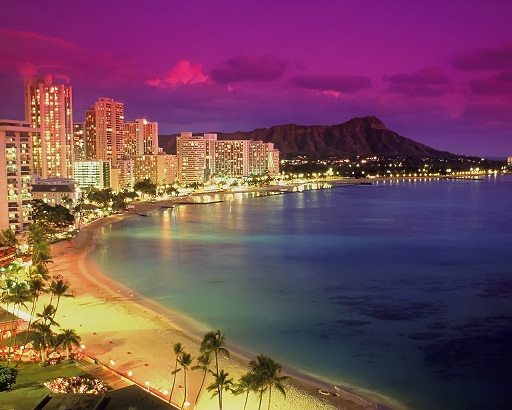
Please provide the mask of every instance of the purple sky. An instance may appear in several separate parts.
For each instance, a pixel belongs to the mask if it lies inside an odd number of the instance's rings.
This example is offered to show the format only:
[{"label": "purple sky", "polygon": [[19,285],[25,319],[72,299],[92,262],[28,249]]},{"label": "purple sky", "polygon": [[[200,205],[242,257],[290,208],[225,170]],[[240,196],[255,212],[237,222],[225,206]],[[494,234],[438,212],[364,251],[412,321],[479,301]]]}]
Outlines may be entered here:
[{"label": "purple sky", "polygon": [[23,119],[23,76],[53,74],[57,83],[67,82],[73,86],[73,121],[84,121],[84,111],[100,97],[112,98],[125,103],[125,117],[129,120],[142,117],[159,122],[160,133],[250,130],[279,124],[326,125],[341,123],[355,116],[376,115],[391,129],[402,135],[436,148],[462,154],[482,156],[512,156],[512,0],[381,1],[289,0],[163,0],[39,1],[17,0],[3,3],[0,15],[0,118]]}]

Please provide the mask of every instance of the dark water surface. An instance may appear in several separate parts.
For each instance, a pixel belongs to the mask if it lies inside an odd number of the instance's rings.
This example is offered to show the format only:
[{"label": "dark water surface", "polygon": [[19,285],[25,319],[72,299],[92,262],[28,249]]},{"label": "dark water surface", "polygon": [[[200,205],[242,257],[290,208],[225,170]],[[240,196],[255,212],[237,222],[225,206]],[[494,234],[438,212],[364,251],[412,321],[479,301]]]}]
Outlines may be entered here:
[{"label": "dark water surface", "polygon": [[226,202],[207,205],[185,205],[152,214],[147,218],[131,218],[114,225],[102,236],[105,246],[96,256],[101,268],[110,276],[142,294],[183,312],[215,329],[221,328],[230,342],[250,351],[267,354],[284,364],[329,380],[334,384],[348,383],[397,399],[411,409],[509,409],[512,383],[512,179],[509,175],[478,180],[451,180],[380,182],[371,186],[352,186],[257,198],[231,197]]}]

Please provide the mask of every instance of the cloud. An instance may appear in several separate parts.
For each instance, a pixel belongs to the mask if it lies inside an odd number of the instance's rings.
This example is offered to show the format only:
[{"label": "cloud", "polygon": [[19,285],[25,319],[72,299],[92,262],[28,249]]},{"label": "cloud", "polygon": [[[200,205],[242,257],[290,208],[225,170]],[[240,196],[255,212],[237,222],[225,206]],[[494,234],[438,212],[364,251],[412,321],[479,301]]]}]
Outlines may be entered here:
[{"label": "cloud", "polygon": [[488,70],[506,70],[512,68],[512,43],[508,43],[499,48],[489,48],[476,50],[472,52],[464,53],[456,55],[452,59],[453,66],[458,69],[465,71]]},{"label": "cloud", "polygon": [[187,60],[181,60],[162,78],[157,78],[146,82],[148,85],[162,88],[173,87],[179,84],[194,84],[205,83],[210,79],[202,71],[203,67],[202,63],[194,64]]},{"label": "cloud", "polygon": [[288,61],[272,55],[265,55],[260,57],[244,56],[240,56],[229,60],[224,63],[224,67],[211,70],[211,78],[218,84],[226,84],[243,81],[254,81],[261,82],[274,81],[281,78],[284,74],[289,63]]},{"label": "cloud", "polygon": [[499,96],[512,95],[512,71],[505,71],[489,78],[481,79],[477,79],[469,81],[469,86],[472,94],[480,96]]},{"label": "cloud", "polygon": [[422,97],[439,97],[448,93],[453,90],[449,79],[442,71],[434,67],[428,67],[414,73],[398,73],[390,76],[384,77],[384,80],[390,84],[389,90],[406,96],[413,97],[419,96]]},{"label": "cloud", "polygon": [[358,75],[314,75],[312,76],[300,75],[292,78],[290,81],[295,87],[309,89],[338,96],[342,93],[347,93],[351,94],[366,88],[371,87],[371,81],[366,77]]}]

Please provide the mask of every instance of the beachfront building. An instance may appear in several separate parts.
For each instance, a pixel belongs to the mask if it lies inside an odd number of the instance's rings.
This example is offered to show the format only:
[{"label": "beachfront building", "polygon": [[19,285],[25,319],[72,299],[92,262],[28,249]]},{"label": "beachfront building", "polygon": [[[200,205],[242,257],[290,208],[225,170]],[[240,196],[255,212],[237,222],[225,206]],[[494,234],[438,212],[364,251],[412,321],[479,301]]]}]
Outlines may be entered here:
[{"label": "beachfront building", "polygon": [[85,122],[79,122],[77,123],[73,123],[73,161],[86,161],[85,129]]},{"label": "beachfront building", "polygon": [[148,121],[145,119],[137,119],[134,121],[129,121],[124,123],[124,153],[129,156],[136,155],[156,155],[158,152],[158,123]]},{"label": "beachfront building", "polygon": [[213,133],[205,133],[203,137],[205,141],[205,180],[208,181],[215,173],[215,148],[217,140],[217,134]]},{"label": "beachfront building", "polygon": [[32,141],[33,173],[39,175],[43,178],[60,177],[72,177],[73,146],[72,93],[71,86],[63,85],[54,85],[52,76],[47,76],[43,79],[34,79],[30,78],[25,80],[25,120],[30,122],[34,128],[39,128],[40,132],[33,134]]},{"label": "beachfront building", "polygon": [[123,144],[124,122],[124,105],[109,98],[101,98],[88,110],[86,110],[85,128],[86,150],[86,160],[99,160],[110,161],[112,166],[116,166],[118,162],[124,158]]},{"label": "beachfront building", "polygon": [[176,139],[178,166],[178,180],[182,185],[197,184],[203,184],[205,180],[206,158],[205,141],[204,136],[193,136],[191,132],[183,132]]},{"label": "beachfront building", "polygon": [[231,177],[235,178],[247,176],[249,175],[249,152],[250,140],[226,140],[224,141],[217,141],[215,145],[214,166],[215,172],[215,176],[222,177]]},{"label": "beachfront building", "polygon": [[132,157],[134,168],[134,178],[135,182],[148,179],[153,183],[157,185],[165,185],[172,184],[175,182],[177,174],[177,157],[174,155],[159,154],[161,155],[137,155]]},{"label": "beachfront building", "polygon": [[11,229],[18,233],[23,231],[31,222],[31,208],[30,203],[32,198],[31,193],[32,155],[32,140],[38,138],[39,129],[31,127],[31,122],[11,120],[0,120],[0,165],[0,210],[0,229]]},{"label": "beachfront building", "polygon": [[261,141],[250,141],[248,159],[248,176],[266,175],[275,176],[279,174],[279,151],[274,148],[274,143],[265,143]]},{"label": "beachfront building", "polygon": [[75,161],[73,165],[74,167],[74,177],[78,184],[82,188],[86,188],[107,189],[111,187],[111,176],[110,178],[111,171],[110,162],[108,161],[96,160],[98,161]]},{"label": "beachfront building", "polygon": [[201,136],[195,136],[190,132],[183,132],[177,139],[178,175],[178,179],[182,184],[201,183],[207,182],[211,177],[230,178],[238,178],[250,176],[265,175],[275,176],[279,174],[279,151],[275,149],[273,143],[265,143],[261,141],[245,140],[217,140],[217,134],[208,133]]},{"label": "beachfront building", "polygon": [[[82,196],[82,193],[75,179],[67,178],[57,178],[43,179],[37,178],[32,181],[32,200],[40,200],[52,206],[60,205],[70,208],[74,203],[75,205]],[[67,201],[71,199],[71,204]]]},{"label": "beachfront building", "polygon": [[132,159],[128,157],[117,161],[117,165],[112,167],[111,168],[111,183],[110,188],[115,192],[120,192],[124,190],[132,191],[135,181],[135,173],[134,164]]},{"label": "beachfront building", "polygon": [[512,164],[512,157],[508,157],[507,159],[507,163],[510,167]]}]

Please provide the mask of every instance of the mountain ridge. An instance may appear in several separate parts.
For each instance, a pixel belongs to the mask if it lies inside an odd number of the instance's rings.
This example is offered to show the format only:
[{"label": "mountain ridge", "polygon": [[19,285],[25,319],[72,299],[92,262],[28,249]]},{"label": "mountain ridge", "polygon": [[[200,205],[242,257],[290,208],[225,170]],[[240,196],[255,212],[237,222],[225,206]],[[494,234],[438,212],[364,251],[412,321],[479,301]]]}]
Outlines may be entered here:
[{"label": "mountain ridge", "polygon": [[[383,156],[436,157],[451,157],[456,155],[445,151],[441,151],[402,136],[395,132],[388,129],[382,121],[374,115],[362,117],[355,117],[343,123],[334,125],[311,125],[307,126],[294,124],[277,125],[269,128],[258,128],[251,131],[238,131],[230,133],[217,132],[218,140],[237,139],[251,139],[257,141],[272,142],[282,157],[290,157],[300,155],[305,155],[318,158],[333,156],[341,157],[378,155]],[[159,146],[168,154],[176,154],[176,138],[179,134],[159,135]]]}]

